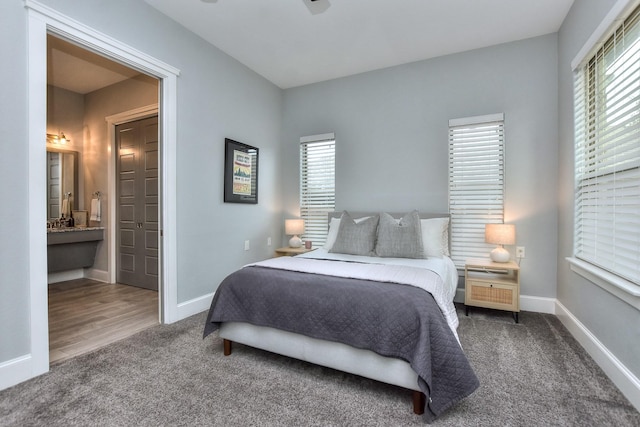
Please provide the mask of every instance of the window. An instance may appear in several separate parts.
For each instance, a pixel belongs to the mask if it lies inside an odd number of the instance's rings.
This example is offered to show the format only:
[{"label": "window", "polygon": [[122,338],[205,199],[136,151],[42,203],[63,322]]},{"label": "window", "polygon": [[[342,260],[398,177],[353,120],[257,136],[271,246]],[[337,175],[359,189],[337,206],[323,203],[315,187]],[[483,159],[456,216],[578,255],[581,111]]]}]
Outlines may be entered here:
[{"label": "window", "polygon": [[300,217],[305,220],[305,231],[302,237],[305,241],[311,241],[314,247],[322,246],[326,242],[328,222],[328,213],[335,210],[335,137],[332,133],[300,138]]},{"label": "window", "polygon": [[574,84],[575,132],[575,216],[574,247],[575,257],[640,286],[640,11],[638,7],[598,48],[594,54],[590,55],[576,68]]},{"label": "window", "polygon": [[467,258],[486,258],[494,246],[486,244],[484,240],[484,228],[486,223],[503,223],[504,181],[504,114],[491,115],[449,120],[449,208],[451,216],[451,257],[457,267],[462,268]]}]

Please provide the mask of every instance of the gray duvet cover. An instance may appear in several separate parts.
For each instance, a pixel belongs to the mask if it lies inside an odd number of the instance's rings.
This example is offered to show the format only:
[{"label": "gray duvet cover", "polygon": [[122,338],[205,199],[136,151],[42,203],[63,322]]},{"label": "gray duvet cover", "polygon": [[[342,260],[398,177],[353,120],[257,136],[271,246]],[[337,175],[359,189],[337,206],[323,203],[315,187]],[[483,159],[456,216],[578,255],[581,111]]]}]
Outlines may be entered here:
[{"label": "gray duvet cover", "polygon": [[429,422],[478,388],[479,382],[460,346],[436,303],[428,292],[412,286],[297,272],[254,266],[249,266],[232,273],[220,285],[214,296],[208,315],[204,331],[204,337],[217,330],[222,322],[246,322],[254,325],[271,327],[320,339],[338,342],[362,349],[371,350],[383,356],[398,358],[408,362],[418,375],[418,384],[426,396],[425,420]]}]

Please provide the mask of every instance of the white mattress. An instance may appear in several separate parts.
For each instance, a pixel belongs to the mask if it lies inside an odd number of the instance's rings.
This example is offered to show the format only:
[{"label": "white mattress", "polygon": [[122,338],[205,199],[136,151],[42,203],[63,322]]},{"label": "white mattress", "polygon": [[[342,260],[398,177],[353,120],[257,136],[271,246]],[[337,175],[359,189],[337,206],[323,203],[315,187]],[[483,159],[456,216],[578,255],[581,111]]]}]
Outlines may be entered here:
[{"label": "white mattress", "polygon": [[454,299],[458,283],[458,274],[454,262],[448,257],[431,257],[427,259],[394,258],[378,257],[374,257],[334,253],[328,252],[325,248],[321,248],[296,256],[302,258],[323,259],[365,263],[389,265],[402,265],[420,268],[424,268],[432,271],[439,275],[443,282],[450,301]]}]

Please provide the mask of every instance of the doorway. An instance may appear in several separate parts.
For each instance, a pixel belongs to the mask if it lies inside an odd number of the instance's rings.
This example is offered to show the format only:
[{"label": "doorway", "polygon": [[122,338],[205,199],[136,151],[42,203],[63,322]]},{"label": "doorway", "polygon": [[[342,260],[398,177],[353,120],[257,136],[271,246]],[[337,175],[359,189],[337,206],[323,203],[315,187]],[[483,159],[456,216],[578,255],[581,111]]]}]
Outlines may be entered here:
[{"label": "doorway", "polygon": [[122,115],[122,110],[145,109],[141,104],[155,104],[156,116],[139,121],[147,124],[142,129],[144,142],[140,151],[145,171],[139,173],[143,188],[126,199],[135,206],[141,196],[141,211],[148,215],[141,222],[146,242],[141,239],[139,247],[148,249],[140,259],[147,263],[144,287],[153,291],[137,291],[126,285],[141,286],[138,282],[124,276],[122,281],[113,281],[110,247],[118,246],[117,259],[123,258],[123,248],[114,242],[113,236],[121,236],[120,221],[108,210],[96,218],[92,212],[90,226],[104,228],[105,237],[92,269],[80,270],[80,277],[61,281],[59,275],[48,285],[49,333],[49,358],[51,363],[67,359],[121,339],[159,322],[158,274],[159,182],[159,161],[160,140],[157,111],[159,93],[157,80],[55,36],[47,35],[47,66],[47,133],[64,128],[68,139],[78,153],[80,174],[76,187],[82,189],[75,197],[77,209],[92,210],[98,193],[98,203],[110,205],[121,199],[122,181],[114,183],[118,174],[110,170],[115,167],[122,171],[122,161],[113,161],[114,153],[133,153],[127,138],[121,138],[121,146],[114,150],[111,134],[111,124],[105,124],[105,118],[115,112]]},{"label": "doorway", "polygon": [[[176,186],[177,114],[177,80],[180,70],[79,22],[50,8],[41,6],[36,2],[27,2],[28,22],[27,52],[28,70],[28,160],[30,165],[46,164],[43,136],[46,132],[46,95],[43,85],[46,80],[46,34],[58,35],[86,48],[139,70],[144,71],[160,80],[160,108],[162,113],[159,117],[163,138],[163,148],[160,156],[162,165],[160,215],[161,230],[160,251],[160,315],[162,323],[172,323],[194,313],[178,305],[177,278],[177,190]],[[29,328],[30,352],[20,363],[15,372],[13,384],[47,372],[49,367],[47,279],[46,233],[43,226],[45,215],[42,211],[42,202],[46,197],[46,176],[44,168],[31,167],[28,171],[29,196],[27,212],[30,268],[28,277],[30,316]]]}]

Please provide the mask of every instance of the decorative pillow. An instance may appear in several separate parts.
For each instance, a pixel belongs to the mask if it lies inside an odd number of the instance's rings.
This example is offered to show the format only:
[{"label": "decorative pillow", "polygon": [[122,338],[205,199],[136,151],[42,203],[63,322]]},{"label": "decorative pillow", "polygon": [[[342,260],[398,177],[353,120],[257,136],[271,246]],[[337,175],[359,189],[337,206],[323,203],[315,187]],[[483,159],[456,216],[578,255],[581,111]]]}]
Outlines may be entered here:
[{"label": "decorative pillow", "polygon": [[339,230],[335,242],[329,252],[336,253],[371,256],[375,248],[376,234],[379,219],[378,215],[373,216],[359,222],[354,221],[348,213],[344,211],[340,220]]},{"label": "decorative pillow", "polygon": [[449,219],[448,217],[439,218],[423,219],[422,218],[421,223],[423,246],[425,257],[436,257],[449,256],[449,239],[448,235]]},{"label": "decorative pillow", "polygon": [[420,220],[418,212],[414,211],[403,216],[399,221],[395,220],[392,216],[386,213],[381,213],[379,222],[376,249],[375,251],[378,256],[383,257],[412,258],[425,258],[424,254]]},{"label": "decorative pillow", "polygon": [[[329,223],[329,230],[327,236],[326,242],[323,246],[323,248],[330,252],[336,240],[338,234],[340,223],[340,218],[332,217]],[[355,219],[355,223],[359,223],[369,218],[370,218],[368,215],[367,217],[363,217]]]}]

